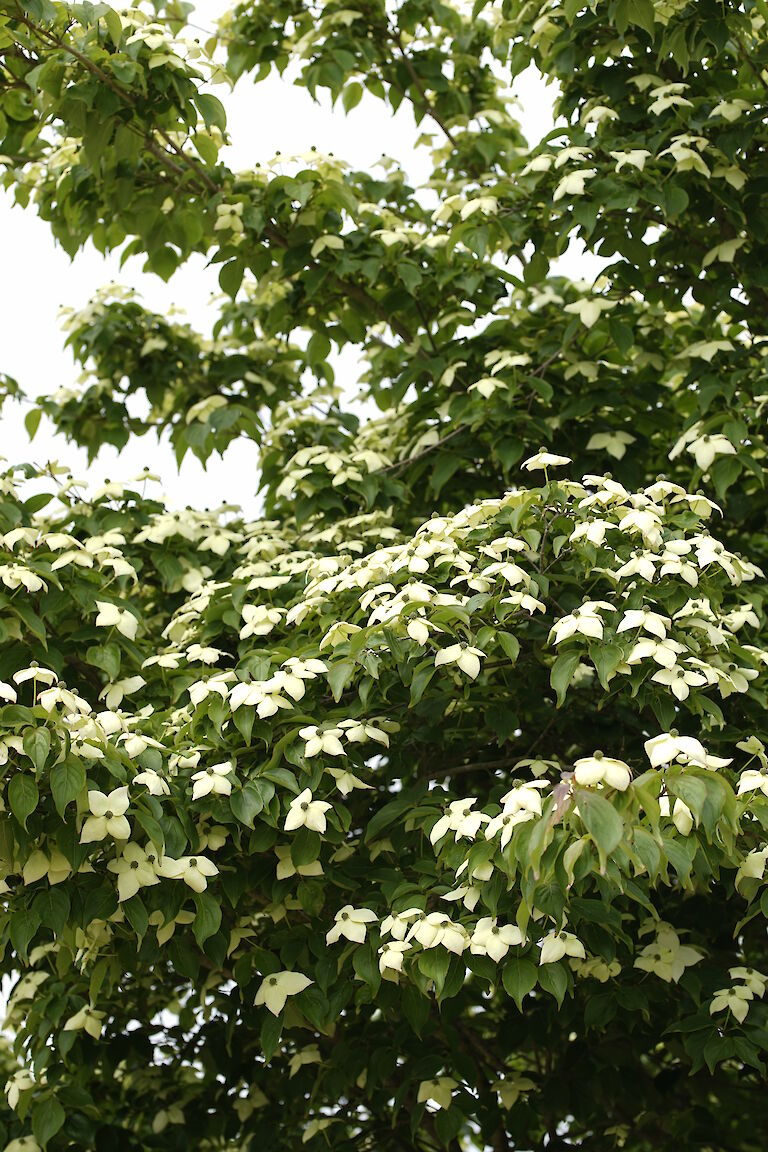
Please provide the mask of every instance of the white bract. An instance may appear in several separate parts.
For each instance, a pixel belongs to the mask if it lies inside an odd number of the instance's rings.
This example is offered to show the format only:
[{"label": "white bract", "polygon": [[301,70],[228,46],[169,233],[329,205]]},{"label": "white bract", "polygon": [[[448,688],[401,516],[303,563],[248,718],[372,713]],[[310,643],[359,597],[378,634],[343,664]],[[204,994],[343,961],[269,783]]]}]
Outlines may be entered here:
[{"label": "white bract", "polygon": [[88,795],[88,803],[91,815],[86,818],[81,831],[80,842],[84,844],[102,840],[109,836],[117,840],[128,840],[131,833],[130,823],[125,815],[129,808],[128,788],[124,786],[105,794],[97,790],[89,790]]},{"label": "white bract", "polygon": [[289,996],[297,995],[311,985],[313,981],[301,973],[290,971],[284,971],[265,976],[254,1000],[255,1006],[264,1005],[273,1015],[278,1016],[282,1011]]},{"label": "white bract", "polygon": [[295,831],[302,826],[322,834],[326,831],[326,812],[332,808],[331,804],[325,801],[314,800],[310,789],[305,789],[291,801],[284,823],[284,831]]}]

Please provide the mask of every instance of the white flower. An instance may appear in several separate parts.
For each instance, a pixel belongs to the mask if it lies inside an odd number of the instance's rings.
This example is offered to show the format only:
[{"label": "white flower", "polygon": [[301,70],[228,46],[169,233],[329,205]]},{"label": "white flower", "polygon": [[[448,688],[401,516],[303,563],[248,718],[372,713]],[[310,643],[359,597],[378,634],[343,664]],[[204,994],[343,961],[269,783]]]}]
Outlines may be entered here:
[{"label": "white flower", "polygon": [[206,890],[208,878],[215,876],[219,871],[215,864],[206,857],[201,855],[174,859],[164,856],[157,866],[157,873],[166,878],[183,880],[192,890],[199,893]]},{"label": "white flower", "polygon": [[485,833],[486,839],[490,840],[501,830],[500,846],[503,851],[509,841],[515,826],[533,819],[541,814],[542,810],[541,790],[549,787],[549,781],[530,781],[514,788],[500,799],[504,810],[489,821]]},{"label": "white flower", "polygon": [[689,807],[679,798],[675,799],[674,806],[671,807],[670,798],[666,795],[659,797],[660,812],[662,816],[671,817],[676,828],[681,835],[688,836],[692,830],[694,823],[693,815]]},{"label": "white flower", "polygon": [[124,786],[112,791],[107,795],[97,790],[88,790],[88,802],[91,815],[87,817],[81,832],[80,843],[84,844],[105,839],[108,835],[118,840],[128,840],[130,836],[130,825],[124,814],[129,808],[128,787]]},{"label": "white flower", "polygon": [[754,997],[752,990],[745,985],[738,985],[730,989],[721,989],[715,993],[709,1009],[710,1016],[722,1011],[729,1011],[741,1024],[749,1012],[749,1003]]},{"label": "white flower", "polygon": [[564,312],[577,315],[584,326],[590,328],[598,321],[602,313],[616,307],[617,301],[611,301],[599,296],[590,298],[582,298],[564,306]]},{"label": "white flower", "polygon": [[118,709],[124,697],[133,693],[145,686],[146,682],[142,676],[138,675],[122,679],[107,686],[99,695],[99,699],[104,699],[108,710]]},{"label": "white flower", "polygon": [[556,187],[553,196],[553,203],[566,196],[580,196],[584,194],[586,181],[593,178],[596,174],[596,169],[581,169],[568,174],[562,178]]},{"label": "white flower", "polygon": [[33,1136],[29,1135],[25,1135],[11,1140],[5,1147],[3,1152],[42,1152],[42,1149]]},{"label": "white flower", "polygon": [[636,629],[642,629],[661,640],[666,639],[666,629],[671,623],[670,618],[644,608],[627,610],[616,630],[619,633]]},{"label": "white flower", "polygon": [[2,699],[14,703],[17,701],[17,694],[15,689],[10,685],[0,680],[0,699]]},{"label": "white flower", "polygon": [[254,1003],[258,1006],[264,1004],[273,1015],[278,1016],[283,1009],[288,997],[299,993],[314,982],[301,973],[289,971],[283,971],[265,977],[256,995]]},{"label": "white flower", "polygon": [[604,626],[599,614],[602,611],[615,611],[612,604],[602,601],[593,602],[587,601],[577,608],[570,614],[557,621],[550,632],[550,638],[556,645],[578,633],[592,639],[602,639]]},{"label": "white flower", "polygon": [[368,784],[349,771],[328,766],[325,770],[335,779],[337,789],[345,796],[351,793],[354,789],[371,790],[372,786]]},{"label": "white flower", "polygon": [[452,1098],[452,1090],[458,1086],[457,1081],[450,1077],[443,1076],[435,1079],[421,1082],[417,1094],[417,1103],[433,1102],[441,1109],[450,1109]]},{"label": "white flower", "polygon": [[58,679],[56,673],[50,669],[39,666],[34,660],[29,667],[20,670],[13,674],[13,680],[17,685],[32,680],[47,685],[53,685]]},{"label": "white flower", "polygon": [[668,686],[678,701],[685,701],[690,693],[690,687],[697,687],[707,683],[706,677],[700,673],[678,666],[671,668],[662,668],[651,677],[652,681]]},{"label": "white flower", "polygon": [[762,770],[748,769],[741,774],[738,785],[738,795],[742,795],[746,793],[758,790],[762,791],[765,796],[768,797],[768,773]]},{"label": "white flower", "polygon": [[574,777],[577,783],[582,786],[592,786],[601,783],[620,791],[626,790],[631,782],[631,771],[628,765],[621,760],[605,756],[599,749],[590,757],[580,758],[574,762]]},{"label": "white flower", "polygon": [[564,931],[557,932],[554,928],[541,942],[540,966],[556,962],[565,956],[585,959],[586,955],[584,947],[575,935]]},{"label": "white flower", "polygon": [[627,432],[621,431],[614,432],[603,432],[593,434],[587,444],[586,451],[593,451],[605,450],[609,455],[618,460],[623,458],[629,445],[635,442],[636,438]]},{"label": "white flower", "polygon": [[26,1069],[20,1069],[12,1074],[5,1086],[5,1090],[9,1107],[14,1111],[16,1108],[22,1091],[26,1091],[34,1087],[35,1083]]},{"label": "white flower", "polygon": [[297,874],[301,876],[318,876],[323,875],[323,869],[320,861],[316,860],[306,864],[295,866],[291,858],[289,845],[279,845],[275,847],[275,852],[278,858],[278,863],[276,869],[276,877],[279,881]]},{"label": "white flower", "polygon": [[475,926],[470,943],[470,950],[473,955],[487,955],[497,963],[507,954],[510,946],[525,944],[525,938],[519,928],[514,925],[498,926],[495,918],[485,917],[479,920]]},{"label": "white flower", "polygon": [[485,653],[464,643],[457,643],[440,650],[435,657],[435,668],[455,663],[457,667],[472,679],[476,678],[480,671],[480,658],[485,656]]},{"label": "white flower", "polygon": [[85,1006],[67,1020],[63,1027],[63,1031],[84,1030],[95,1039],[99,1039],[103,1029],[103,1021],[105,1017],[105,1013],[94,1009],[90,1006]]},{"label": "white flower", "polygon": [[50,885],[55,885],[64,881],[70,876],[72,870],[68,860],[58,849],[54,848],[50,852],[50,856],[38,849],[32,852],[24,865],[23,872],[23,879],[25,884],[32,884],[46,876]]},{"label": "white flower", "polygon": [[731,763],[733,759],[719,757],[708,754],[701,743],[696,738],[680,736],[674,729],[667,733],[663,733],[646,741],[644,747],[652,767],[671,763],[677,760],[710,769],[725,767]]},{"label": "white flower", "polygon": [[551,467],[559,467],[564,466],[572,462],[571,458],[557,455],[549,452],[542,447],[535,454],[524,461],[521,467],[529,471],[538,470],[545,470]]},{"label": "white flower", "polygon": [[647,149],[633,149],[626,151],[611,151],[610,156],[617,161],[615,168],[616,173],[620,172],[625,165],[629,165],[643,171],[646,160],[652,155]]},{"label": "white flower", "polygon": [[687,451],[694,455],[698,466],[704,473],[708,470],[717,456],[736,454],[736,447],[724,435],[704,435],[696,440],[687,447]]},{"label": "white flower", "polygon": [[430,841],[434,846],[450,829],[455,832],[454,840],[457,841],[464,837],[474,839],[482,823],[488,821],[489,817],[481,812],[470,812],[477,801],[475,797],[451,802],[448,807],[448,812],[438,819],[430,832]]},{"label": "white flower", "polygon": [[431,913],[417,920],[408,933],[407,940],[414,938],[426,949],[442,946],[452,953],[460,955],[469,944],[469,937],[465,928],[460,923],[454,922],[446,915],[442,913]]},{"label": "white flower", "polygon": [[313,800],[311,789],[305,789],[291,802],[284,826],[284,831],[292,831],[304,826],[321,834],[326,831],[326,818],[325,813],[333,807],[329,802]]},{"label": "white flower", "polygon": [[239,638],[243,639],[253,636],[264,636],[270,633],[279,622],[285,610],[261,605],[260,606],[244,605],[241,612],[242,617],[245,622],[239,633]]},{"label": "white flower", "polygon": [[338,941],[342,936],[351,941],[358,943],[364,943],[366,935],[366,924],[377,922],[377,917],[370,909],[364,908],[355,909],[352,905],[346,905],[335,914],[335,924],[326,935],[326,943],[330,945]]},{"label": "white flower", "polygon": [[740,880],[746,877],[762,880],[768,858],[768,848],[764,849],[755,849],[749,852],[742,862],[738,870],[736,881],[737,888]]},{"label": "white flower", "polygon": [[97,600],[96,605],[99,610],[95,623],[97,627],[116,627],[119,632],[131,640],[135,639],[138,626],[138,620],[128,609],[121,609],[116,605],[106,602]]},{"label": "white flower", "polygon": [[677,932],[666,922],[660,921],[652,926],[656,933],[656,942],[644,947],[636,958],[634,966],[642,970],[652,972],[664,981],[677,983],[687,967],[695,965],[703,959],[702,953],[691,947],[681,945]]},{"label": "white flower", "polygon": [[404,953],[412,948],[411,944],[401,940],[389,940],[379,950],[379,968],[382,975],[386,975],[386,971],[402,972]]},{"label": "white flower", "polygon": [[632,665],[639,663],[650,657],[663,668],[673,668],[677,663],[677,656],[686,651],[685,646],[670,638],[659,640],[644,638],[635,643],[627,658],[626,663]]},{"label": "white flower", "polygon": [[192,775],[193,785],[193,801],[211,794],[229,796],[232,790],[232,782],[228,777],[233,773],[235,766],[231,760],[200,770]]},{"label": "white flower", "polygon": [[346,754],[340,741],[343,731],[339,728],[332,728],[322,731],[316,726],[308,726],[299,730],[299,734],[306,743],[304,753],[307,758],[311,758],[321,753],[334,756],[342,756]]},{"label": "white flower", "polygon": [[149,854],[136,843],[129,843],[124,848],[121,856],[108,863],[108,869],[117,874],[118,897],[120,901],[130,900],[141,888],[158,884],[156,856]]},{"label": "white flower", "polygon": [[150,795],[157,796],[170,794],[170,789],[167,781],[152,769],[146,769],[136,775],[133,779],[133,783],[142,785],[146,787]]}]

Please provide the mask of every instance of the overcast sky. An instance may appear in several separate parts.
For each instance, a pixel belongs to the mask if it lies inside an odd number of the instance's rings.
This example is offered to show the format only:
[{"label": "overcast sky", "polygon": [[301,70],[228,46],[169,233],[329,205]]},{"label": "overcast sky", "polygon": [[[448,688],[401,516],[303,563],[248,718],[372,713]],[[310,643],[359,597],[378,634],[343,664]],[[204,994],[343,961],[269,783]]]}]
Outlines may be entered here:
[{"label": "overcast sky", "polygon": [[[82,307],[99,287],[113,280],[139,291],[145,306],[162,313],[173,305],[184,309],[188,320],[200,331],[208,332],[215,314],[210,295],[218,291],[217,267],[206,268],[204,257],[193,257],[167,284],[141,271],[142,259],[134,257],[120,270],[118,253],[104,258],[90,245],[71,262],[33,211],[13,207],[11,196],[0,188],[0,224],[4,261],[13,274],[4,278],[0,370],[15,377],[27,395],[38,395],[72,383],[77,373],[70,353],[64,350],[58,311],[62,305]],[[328,99],[315,104],[305,90],[275,76],[254,86],[246,75],[230,94],[222,84],[214,89],[226,106],[233,145],[222,156],[231,167],[239,170],[271,159],[278,150],[285,154],[306,152],[311,146],[369,168],[383,152],[397,159],[414,182],[426,178],[429,166],[426,149],[415,149],[417,130],[406,101],[394,117],[382,102],[367,95],[348,117],[340,107],[332,111]],[[243,477],[253,475],[253,450],[241,442],[230,447],[223,458],[212,456],[205,469],[189,455],[178,471],[171,448],[151,434],[133,441],[120,453],[105,447],[89,469],[84,452],[54,433],[52,424],[44,419],[31,445],[22,424],[26,408],[7,402],[3,412],[0,451],[10,462],[58,460],[92,482],[129,476],[147,465],[162,477],[162,486],[172,505],[212,506],[222,502],[240,503],[251,514],[258,512],[255,477],[243,484]],[[531,69],[513,89],[519,101],[518,118],[529,142],[535,142],[551,129],[553,92]],[[560,263],[561,270],[576,278],[594,276],[600,264],[572,249]],[[206,30],[228,6],[211,0],[201,0],[192,19]]]}]

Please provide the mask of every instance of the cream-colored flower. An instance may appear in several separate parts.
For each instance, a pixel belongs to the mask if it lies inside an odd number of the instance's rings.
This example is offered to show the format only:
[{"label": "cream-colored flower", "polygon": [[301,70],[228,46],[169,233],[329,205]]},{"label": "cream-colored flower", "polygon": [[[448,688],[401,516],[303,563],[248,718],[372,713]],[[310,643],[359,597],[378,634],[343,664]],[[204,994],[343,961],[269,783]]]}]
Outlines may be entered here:
[{"label": "cream-colored flower", "polygon": [[325,813],[333,807],[329,802],[313,800],[311,789],[305,789],[291,801],[284,825],[284,831],[293,831],[305,826],[310,829],[322,834],[326,831],[326,818]]},{"label": "cream-colored flower", "polygon": [[594,786],[598,784],[603,784],[621,791],[627,790],[632,778],[630,767],[619,759],[606,756],[599,750],[594,752],[592,756],[580,758],[574,762],[574,777],[577,783],[582,786]]},{"label": "cream-colored flower", "polygon": [[103,1023],[106,1014],[93,1008],[87,1004],[67,1020],[63,1027],[63,1031],[85,1030],[93,1039],[99,1039],[103,1030]]},{"label": "cream-colored flower", "polygon": [[95,623],[97,627],[115,627],[119,633],[134,641],[138,627],[138,619],[127,609],[122,609],[111,603],[97,600],[96,605],[99,610]]},{"label": "cream-colored flower", "polygon": [[208,879],[218,874],[219,870],[215,864],[202,854],[174,859],[165,855],[157,864],[157,874],[163,877],[171,879],[181,879],[194,891],[199,893],[206,890]]},{"label": "cream-colored flower", "polygon": [[355,908],[351,905],[346,905],[335,914],[335,924],[326,935],[326,943],[330,945],[338,941],[342,936],[355,943],[364,943],[366,936],[366,925],[377,921],[376,913],[366,908]]},{"label": "cream-colored flower", "polygon": [[290,971],[282,971],[265,977],[256,995],[254,1002],[256,1006],[265,1005],[273,1015],[278,1016],[284,1008],[287,998],[298,994],[311,985],[313,981],[301,973]]},{"label": "cream-colored flower", "polygon": [[229,796],[232,790],[232,782],[230,778],[234,772],[235,766],[233,761],[227,761],[196,772],[192,775],[193,787],[193,801],[211,794]]},{"label": "cream-colored flower", "polygon": [[521,945],[525,943],[525,938],[519,928],[515,925],[498,925],[496,919],[492,917],[486,917],[479,919],[473,931],[470,943],[470,950],[473,955],[487,955],[497,963],[507,954],[510,946]]},{"label": "cream-colored flower", "polygon": [[481,668],[480,658],[485,656],[484,652],[465,643],[457,643],[440,650],[435,657],[435,668],[455,663],[459,669],[473,680],[478,676]]},{"label": "cream-colored flower", "polygon": [[583,945],[574,934],[564,931],[558,931],[553,928],[541,942],[541,951],[539,964],[544,965],[556,962],[565,956],[585,959],[586,953]]},{"label": "cream-colored flower", "polygon": [[107,868],[117,875],[118,898],[121,902],[132,898],[141,888],[156,885],[160,882],[157,875],[157,861],[156,854],[151,854],[135,843],[128,843],[118,858],[109,862]]},{"label": "cream-colored flower", "polygon": [[129,807],[128,787],[124,786],[105,794],[95,789],[88,792],[88,802],[91,815],[87,817],[81,830],[80,843],[84,844],[102,840],[109,836],[117,840],[129,840],[131,831],[129,822],[125,814]]}]

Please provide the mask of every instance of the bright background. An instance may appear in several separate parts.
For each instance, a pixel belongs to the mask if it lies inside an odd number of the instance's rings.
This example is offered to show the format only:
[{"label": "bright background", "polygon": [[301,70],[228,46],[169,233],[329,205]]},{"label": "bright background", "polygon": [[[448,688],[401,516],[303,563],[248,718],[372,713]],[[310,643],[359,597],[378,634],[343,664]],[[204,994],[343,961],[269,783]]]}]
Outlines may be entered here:
[{"label": "bright background", "polygon": [[[11,195],[0,190],[0,230],[6,267],[14,272],[4,277],[2,308],[5,327],[0,342],[0,369],[16,378],[26,395],[34,397],[73,383],[77,374],[70,352],[64,350],[58,313],[61,306],[82,307],[99,287],[111,281],[134,288],[148,308],[163,314],[172,306],[183,309],[194,328],[206,334],[216,316],[211,297],[218,292],[217,267],[207,267],[204,257],[195,256],[166,284],[142,271],[142,257],[132,257],[121,270],[116,252],[105,258],[89,244],[71,262],[31,207],[26,210],[13,206]],[[339,105],[334,111],[326,94],[317,103],[286,74],[253,85],[245,75],[232,93],[220,84],[214,90],[226,106],[232,145],[221,156],[235,171],[268,161],[280,150],[284,155],[308,151],[311,145],[368,169],[384,153],[396,159],[414,183],[426,179],[429,169],[428,150],[415,148],[416,137],[429,126],[417,129],[406,101],[394,117],[383,103],[367,95],[347,117]],[[211,507],[223,502],[239,503],[251,515],[259,511],[252,449],[242,441],[209,460],[205,468],[189,454],[179,470],[169,445],[151,434],[130,443],[120,453],[107,445],[89,468],[84,451],[66,442],[45,417],[31,445],[22,422],[27,408],[7,400],[0,425],[0,453],[11,462],[58,460],[91,483],[130,476],[147,465],[159,476],[171,506]],[[552,129],[555,90],[530,68],[512,89],[518,101],[517,117],[531,145]],[[558,262],[558,270],[576,279],[595,275],[603,263],[573,247]],[[229,5],[201,0],[192,19],[203,37]],[[352,387],[354,370],[341,365],[338,383]]]}]

